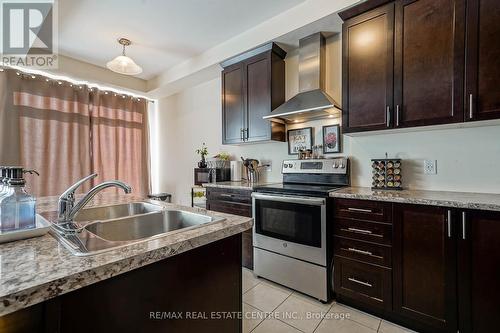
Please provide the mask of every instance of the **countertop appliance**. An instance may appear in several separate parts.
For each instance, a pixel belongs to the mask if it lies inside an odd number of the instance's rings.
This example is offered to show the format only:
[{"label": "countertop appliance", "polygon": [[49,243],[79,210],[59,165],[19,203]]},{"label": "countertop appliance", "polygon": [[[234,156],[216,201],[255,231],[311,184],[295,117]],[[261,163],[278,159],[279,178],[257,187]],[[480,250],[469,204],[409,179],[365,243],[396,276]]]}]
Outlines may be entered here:
[{"label": "countertop appliance", "polygon": [[325,302],[331,297],[333,271],[332,250],[330,235],[333,228],[332,221],[332,206],[333,199],[329,198],[329,193],[350,184],[349,160],[346,158],[303,160],[285,160],[282,165],[283,183],[256,186],[252,194],[254,223],[253,232],[254,258],[254,274],[309,295]]}]

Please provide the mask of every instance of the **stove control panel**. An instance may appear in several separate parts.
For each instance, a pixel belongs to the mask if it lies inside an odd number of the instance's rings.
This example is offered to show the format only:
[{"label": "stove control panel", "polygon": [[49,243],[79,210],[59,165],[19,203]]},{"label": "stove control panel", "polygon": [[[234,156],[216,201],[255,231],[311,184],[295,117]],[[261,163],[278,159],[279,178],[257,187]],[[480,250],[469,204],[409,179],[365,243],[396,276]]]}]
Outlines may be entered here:
[{"label": "stove control panel", "polygon": [[315,159],[293,160],[287,160],[283,161],[282,168],[282,173],[289,173],[312,174],[348,174],[348,165],[349,161],[348,158],[340,157],[342,158],[324,159]]}]

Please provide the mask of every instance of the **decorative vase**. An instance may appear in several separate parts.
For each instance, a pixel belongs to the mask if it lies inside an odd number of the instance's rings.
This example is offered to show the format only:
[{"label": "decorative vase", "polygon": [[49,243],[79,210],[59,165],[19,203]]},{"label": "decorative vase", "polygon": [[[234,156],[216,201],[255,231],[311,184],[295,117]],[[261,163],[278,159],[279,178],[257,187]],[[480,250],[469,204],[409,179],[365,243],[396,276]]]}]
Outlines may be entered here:
[{"label": "decorative vase", "polygon": [[207,166],[206,159],[205,161],[205,157],[203,154],[202,157],[201,161],[198,162],[198,167],[201,168],[206,168]]}]

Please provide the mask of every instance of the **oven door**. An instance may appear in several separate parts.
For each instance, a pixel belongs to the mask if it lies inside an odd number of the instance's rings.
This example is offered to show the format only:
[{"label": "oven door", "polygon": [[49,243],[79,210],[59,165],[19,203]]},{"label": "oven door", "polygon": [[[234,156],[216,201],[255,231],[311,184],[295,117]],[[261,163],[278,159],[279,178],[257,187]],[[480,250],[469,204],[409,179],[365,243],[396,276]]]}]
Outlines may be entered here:
[{"label": "oven door", "polygon": [[254,219],[253,236],[255,247],[321,265],[326,267],[326,202],[324,198],[292,196],[273,194],[253,193],[253,215]]}]

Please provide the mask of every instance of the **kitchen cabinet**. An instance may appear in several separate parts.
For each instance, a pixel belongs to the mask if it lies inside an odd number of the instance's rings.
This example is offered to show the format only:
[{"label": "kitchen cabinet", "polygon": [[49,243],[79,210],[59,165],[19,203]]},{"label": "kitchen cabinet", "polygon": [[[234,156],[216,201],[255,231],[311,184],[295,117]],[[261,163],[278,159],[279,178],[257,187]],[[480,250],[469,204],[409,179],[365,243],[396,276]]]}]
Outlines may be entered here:
[{"label": "kitchen cabinet", "polygon": [[271,111],[280,105],[285,101],[285,69],[284,58],[287,54],[273,42],[262,47],[228,60],[221,64],[225,68],[222,72],[222,144],[236,144],[274,140],[279,141],[285,141],[285,124],[263,119],[263,116],[269,115]]},{"label": "kitchen cabinet", "polygon": [[[111,277],[77,289],[32,306],[8,314],[0,317],[0,331],[12,333],[57,333],[162,332],[209,332],[213,333],[226,332],[242,333],[242,320],[236,316],[219,320],[212,319],[209,314],[236,313],[242,312],[242,276],[240,260],[241,234],[237,234],[144,266]],[[203,316],[207,316],[213,320],[203,320]]]},{"label": "kitchen cabinet", "polygon": [[333,273],[334,279],[334,290],[339,301],[361,306],[363,310],[374,312],[379,315],[392,309],[392,204],[372,201],[336,199],[334,203],[334,267]]},{"label": "kitchen cabinet", "polygon": [[[247,190],[233,189],[208,187],[206,192],[207,199],[206,206],[208,210],[237,215],[251,217],[252,215],[252,205],[251,190]],[[247,268],[253,270],[253,235],[251,229],[242,233],[242,266]]]},{"label": "kitchen cabinet", "polygon": [[460,226],[457,233],[458,244],[458,271],[459,311],[460,315],[459,326],[459,332],[485,333],[498,331],[498,316],[500,312],[500,290],[498,286],[500,279],[500,238],[500,212],[478,211],[470,211],[462,211],[457,219]]},{"label": "kitchen cabinet", "polygon": [[434,206],[347,199],[335,199],[334,258],[334,289],[337,294],[337,301],[353,306],[422,332],[449,332],[484,333],[496,331],[500,305],[498,301],[500,293],[496,285],[500,279],[500,243],[500,212],[460,209]]},{"label": "kitchen cabinet", "polygon": [[223,95],[222,99],[223,115],[223,143],[237,143],[241,142],[243,137],[244,119],[245,114],[244,111],[243,75],[243,64],[239,63],[226,68],[222,73],[222,87]]},{"label": "kitchen cabinet", "polygon": [[494,119],[500,118],[500,93],[497,88],[500,84],[500,27],[497,23],[500,18],[500,8],[496,0],[400,0],[394,1],[370,0],[338,14],[344,20],[343,31],[343,133],[456,123],[467,121]]},{"label": "kitchen cabinet", "polygon": [[464,114],[463,107],[463,90],[465,51],[464,43],[465,33],[465,0],[400,0],[396,3],[395,16],[395,51],[394,120],[393,127],[406,127],[443,124],[463,121]]},{"label": "kitchen cabinet", "polygon": [[391,115],[393,104],[393,63],[394,53],[393,49],[394,43],[394,4],[390,3],[346,21],[343,25],[343,100],[342,123],[344,132],[353,132],[384,129],[392,126]]},{"label": "kitchen cabinet", "polygon": [[497,0],[467,0],[467,39],[466,46],[467,50],[466,65],[466,121],[477,120],[496,119],[500,118],[500,91],[498,88],[500,85],[500,26],[498,23],[500,19],[500,7]]},{"label": "kitchen cabinet", "polygon": [[457,332],[457,315],[456,272],[457,262],[455,222],[453,218],[454,213],[450,208],[404,204],[394,204],[394,226],[393,259],[394,281],[393,298],[394,312],[406,319],[412,320],[427,326],[429,331],[440,332]]}]

